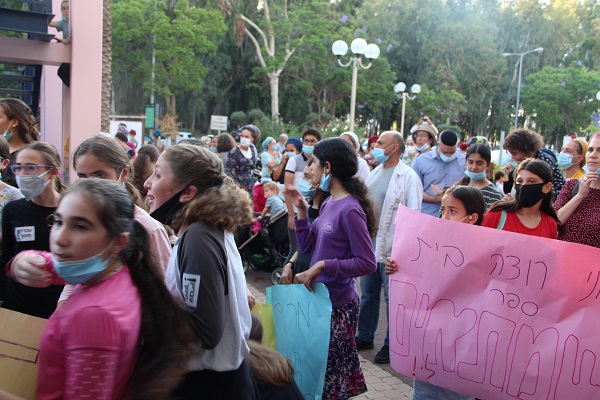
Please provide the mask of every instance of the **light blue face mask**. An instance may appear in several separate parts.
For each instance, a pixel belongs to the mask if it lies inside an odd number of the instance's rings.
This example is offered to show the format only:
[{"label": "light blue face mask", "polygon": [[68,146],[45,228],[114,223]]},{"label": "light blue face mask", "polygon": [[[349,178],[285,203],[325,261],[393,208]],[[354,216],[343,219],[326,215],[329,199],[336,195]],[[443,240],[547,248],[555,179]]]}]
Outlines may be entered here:
[{"label": "light blue face mask", "polygon": [[371,154],[375,159],[376,160],[381,163],[385,163],[389,158],[390,157],[384,154],[386,149],[378,148],[376,148],[371,151]]},{"label": "light blue face mask", "polygon": [[450,156],[445,155],[445,154],[440,152],[439,157],[440,155],[441,160],[446,163],[449,163],[456,159],[456,152],[454,153]]},{"label": "light blue face mask", "polygon": [[313,187],[310,183],[303,179],[300,179],[297,186],[299,190],[303,197],[312,197],[316,194],[317,188],[318,187]]},{"label": "light blue face mask", "polygon": [[53,254],[52,256],[55,272],[66,282],[73,285],[84,283],[92,279],[107,269],[111,259],[110,257],[105,260],[102,260],[102,254],[112,245],[112,241],[102,252],[97,255],[81,260],[68,261],[60,262]]},{"label": "light blue face mask", "polygon": [[565,153],[561,151],[558,157],[558,164],[560,168],[566,169],[570,167],[575,164],[572,160],[573,156]]},{"label": "light blue face mask", "polygon": [[210,146],[210,150],[214,152],[217,152],[217,147],[214,146]]},{"label": "light blue face mask", "polygon": [[417,147],[416,148],[419,152],[423,152],[429,149],[430,146],[429,143],[424,144],[423,146]]},{"label": "light blue face mask", "polygon": [[514,169],[518,166],[518,162],[516,161],[511,161],[510,163],[513,169]]},{"label": "light blue face mask", "polygon": [[278,149],[277,145],[273,145],[275,146],[271,146],[271,151],[277,151]]},{"label": "light blue face mask", "polygon": [[479,172],[473,172],[466,170],[465,173],[469,178],[470,179],[476,181],[482,180],[486,178],[486,174],[485,171]]},{"label": "light blue face mask", "polygon": [[297,155],[294,151],[290,151],[286,153],[288,157],[288,159],[293,157]]},{"label": "light blue face mask", "polygon": [[320,189],[326,192],[330,192],[329,191],[331,180],[332,175],[330,174],[326,174],[324,173],[321,178],[320,185],[319,184]]},{"label": "light blue face mask", "polygon": [[11,139],[13,135],[14,131],[13,132],[9,132],[8,129],[4,131],[3,135],[4,137],[7,141]]},{"label": "light blue face mask", "polygon": [[314,146],[310,146],[304,145],[302,148],[302,150],[306,156],[312,156],[314,148]]}]

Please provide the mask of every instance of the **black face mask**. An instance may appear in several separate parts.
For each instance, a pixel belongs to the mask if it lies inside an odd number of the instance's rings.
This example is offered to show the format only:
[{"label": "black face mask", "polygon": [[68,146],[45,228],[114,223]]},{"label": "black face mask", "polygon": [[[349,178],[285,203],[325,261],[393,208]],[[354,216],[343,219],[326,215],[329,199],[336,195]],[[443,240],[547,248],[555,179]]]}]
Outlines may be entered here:
[{"label": "black face mask", "polygon": [[536,184],[529,184],[525,185],[521,184],[515,184],[516,198],[520,205],[525,208],[529,208],[533,206],[539,202],[546,194],[541,190],[546,183],[540,183]]},{"label": "black face mask", "polygon": [[181,191],[177,193],[150,214],[150,216],[159,222],[165,225],[171,225],[171,223],[178,212],[185,204],[180,202],[179,199],[181,195],[187,187],[186,185]]}]

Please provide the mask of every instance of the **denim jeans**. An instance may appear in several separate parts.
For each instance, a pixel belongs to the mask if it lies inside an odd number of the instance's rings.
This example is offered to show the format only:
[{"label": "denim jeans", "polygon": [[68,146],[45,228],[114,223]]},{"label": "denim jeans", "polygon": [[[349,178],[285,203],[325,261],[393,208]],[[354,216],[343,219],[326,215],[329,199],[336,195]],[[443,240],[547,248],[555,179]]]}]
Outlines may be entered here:
[{"label": "denim jeans", "polygon": [[[381,287],[383,284],[384,290],[384,296],[386,304],[386,315],[389,315],[388,281],[388,277],[385,273],[385,264],[378,262],[376,271],[368,275],[360,277],[361,299],[359,313],[357,338],[371,343],[374,339],[378,324],[380,309],[380,299]],[[387,329],[384,345],[389,347],[389,324],[386,319]]]},{"label": "denim jeans", "polygon": [[432,384],[421,380],[413,379],[413,400],[474,400],[474,397],[469,396],[460,394],[452,391]]}]

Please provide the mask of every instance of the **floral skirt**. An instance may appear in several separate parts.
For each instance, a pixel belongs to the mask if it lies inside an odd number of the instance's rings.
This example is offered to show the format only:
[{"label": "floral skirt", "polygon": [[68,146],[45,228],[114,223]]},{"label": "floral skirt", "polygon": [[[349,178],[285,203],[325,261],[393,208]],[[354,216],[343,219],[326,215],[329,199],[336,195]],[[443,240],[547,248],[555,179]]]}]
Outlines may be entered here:
[{"label": "floral skirt", "polygon": [[367,391],[366,383],[362,372],[355,341],[355,335],[358,317],[359,301],[355,298],[343,306],[332,309],[330,340],[323,394],[323,399],[329,399],[344,400],[361,394]]}]

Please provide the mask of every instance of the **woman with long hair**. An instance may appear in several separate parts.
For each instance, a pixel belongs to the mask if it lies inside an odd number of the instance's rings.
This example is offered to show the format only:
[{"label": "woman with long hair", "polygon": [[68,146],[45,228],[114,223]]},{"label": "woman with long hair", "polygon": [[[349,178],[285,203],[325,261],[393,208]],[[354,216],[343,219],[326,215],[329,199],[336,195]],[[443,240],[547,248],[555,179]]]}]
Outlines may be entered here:
[{"label": "woman with long hair", "polygon": [[226,165],[228,158],[229,153],[236,145],[235,139],[231,135],[227,133],[223,133],[217,136],[217,153],[218,157],[222,160],[224,166]]},{"label": "woman with long hair", "polygon": [[530,235],[556,239],[558,218],[552,204],[552,190],[553,178],[552,169],[545,161],[536,159],[527,159],[519,163],[515,171],[516,193],[513,199],[495,202],[485,215],[482,226]]},{"label": "woman with long hair", "polygon": [[[59,173],[60,165],[59,152],[52,146],[43,142],[34,142],[22,148],[17,155],[16,162],[9,166],[16,176],[20,190],[25,198],[13,201],[7,204],[4,209],[2,221],[3,242],[0,264],[4,266],[16,255],[23,250],[32,250],[49,251],[49,229],[45,221],[56,209],[61,193],[65,188],[61,181]],[[62,285],[54,285],[42,288],[31,288],[23,285],[1,273],[0,292],[4,301],[2,307],[42,318],[48,318],[55,310],[57,301],[62,290]]]},{"label": "woman with long hair", "polygon": [[[120,184],[104,179],[81,179],[65,193],[48,222],[52,227],[50,235],[51,254],[43,254],[46,260],[44,280],[56,283],[78,285],[68,302],[53,314],[43,332],[40,348],[37,399],[78,398],[114,399],[119,398],[167,398],[183,374],[186,360],[195,340],[191,322],[173,299],[164,284],[162,272],[148,255],[148,233],[135,219],[134,205],[130,196]],[[33,284],[24,271],[13,265],[9,265],[12,275],[24,284]]]},{"label": "woman with long hair", "polygon": [[[40,140],[37,123],[30,108],[22,100],[11,98],[0,99],[0,132],[8,142],[10,155],[10,163],[16,162],[16,156],[19,150],[29,144]],[[12,170],[8,169],[2,175],[2,181],[12,186],[16,186],[15,176]]]},{"label": "woman with long hair", "polygon": [[144,183],[148,191],[147,198],[151,213],[164,223],[168,223],[178,231],[179,239],[173,250],[166,273],[166,284],[174,298],[193,320],[200,336],[202,348],[193,355],[188,365],[189,371],[183,383],[173,395],[185,399],[196,399],[200,395],[207,398],[231,399],[240,400],[258,398],[256,386],[249,369],[244,360],[249,351],[246,341],[251,327],[250,312],[246,295],[246,283],[241,260],[232,231],[251,223],[253,216],[251,201],[249,195],[224,173],[223,165],[218,156],[206,148],[184,144],[167,148],[156,162],[154,174]]},{"label": "woman with long hair", "polygon": [[465,176],[458,183],[458,185],[473,187],[479,190],[482,194],[485,200],[487,210],[493,203],[502,199],[502,194],[498,192],[495,185],[487,179],[486,172],[491,162],[491,151],[489,147],[482,143],[472,145],[467,149],[466,156],[466,164],[467,168],[465,172]]},{"label": "woman with long hair", "polygon": [[586,154],[586,162],[588,166],[588,172],[578,179],[569,179],[561,191],[554,205],[556,211],[561,224],[558,229],[558,239],[582,244],[595,247],[600,247],[600,179],[598,174],[600,170],[600,133],[596,133],[591,139],[589,144],[585,144]]},{"label": "woman with long hair", "polygon": [[330,138],[317,143],[314,148],[312,170],[314,180],[320,182],[319,187],[332,195],[322,204],[319,216],[310,226],[307,217],[307,205],[302,194],[294,187],[287,185],[286,190],[298,210],[295,226],[300,249],[305,253],[313,252],[310,269],[294,276],[294,282],[304,284],[310,291],[313,282],[322,282],[327,287],[332,304],[330,341],[323,395],[324,399],[335,398],[343,399],[359,395],[367,390],[355,343],[359,304],[355,278],[369,274],[376,270],[376,262],[372,240],[375,235],[378,223],[365,184],[354,176],[358,169],[355,151],[349,143],[339,138]]}]

